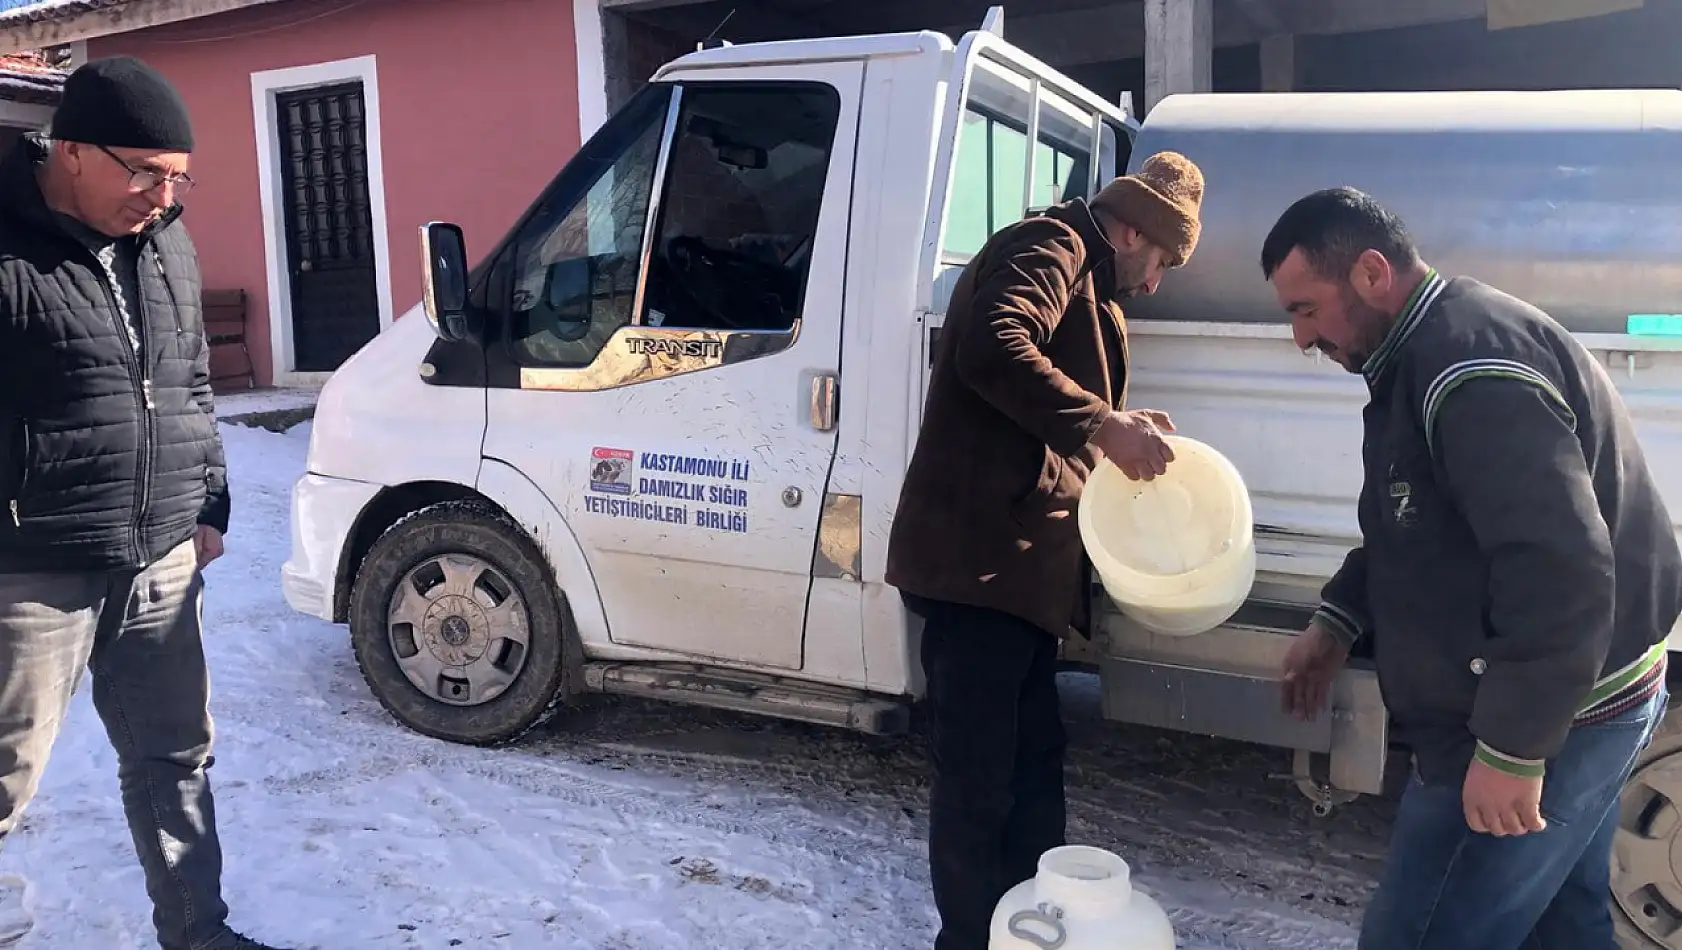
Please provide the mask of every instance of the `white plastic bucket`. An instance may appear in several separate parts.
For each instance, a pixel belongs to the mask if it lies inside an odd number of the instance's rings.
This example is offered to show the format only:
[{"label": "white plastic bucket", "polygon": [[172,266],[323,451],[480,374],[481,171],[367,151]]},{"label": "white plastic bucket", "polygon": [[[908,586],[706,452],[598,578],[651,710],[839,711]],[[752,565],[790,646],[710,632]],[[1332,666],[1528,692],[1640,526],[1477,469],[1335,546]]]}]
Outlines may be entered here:
[{"label": "white plastic bucket", "polygon": [[1244,602],[1253,583],[1255,563],[1252,549],[1252,555],[1246,559],[1241,580],[1233,584],[1233,588],[1241,592],[1235,596],[1220,597],[1210,602],[1178,606],[1160,605],[1148,607],[1133,603],[1117,600],[1117,605],[1121,612],[1152,632],[1172,636],[1189,636],[1207,632],[1226,622]]},{"label": "white plastic bucket", "polygon": [[1122,612],[1152,632],[1175,636],[1197,635],[1221,625],[1244,603],[1255,578],[1255,553],[1251,501],[1241,474],[1223,455],[1205,443],[1175,435],[1166,437],[1176,456],[1163,475],[1151,481],[1132,481],[1107,460],[1100,463],[1086,483],[1077,514],[1083,543],[1103,586]]}]

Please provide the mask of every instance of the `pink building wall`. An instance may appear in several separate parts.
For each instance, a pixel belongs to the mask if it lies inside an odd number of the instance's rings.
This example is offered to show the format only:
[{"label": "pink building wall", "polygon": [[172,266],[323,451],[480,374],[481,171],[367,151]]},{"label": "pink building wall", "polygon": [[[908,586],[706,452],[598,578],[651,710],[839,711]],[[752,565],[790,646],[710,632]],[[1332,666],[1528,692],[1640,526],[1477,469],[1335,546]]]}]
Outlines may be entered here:
[{"label": "pink building wall", "polygon": [[247,337],[260,386],[272,384],[267,276],[250,74],[372,55],[376,61],[394,316],[400,316],[420,300],[418,228],[428,220],[450,220],[464,226],[472,259],[486,253],[580,144],[577,69],[571,4],[546,0],[370,0],[348,5],[340,0],[290,0],[89,42],[89,56],[136,55],[166,74],[181,90],[193,114],[197,142],[191,172],[200,185],[187,197],[187,222],[197,244],[207,289],[245,289],[251,308]]}]

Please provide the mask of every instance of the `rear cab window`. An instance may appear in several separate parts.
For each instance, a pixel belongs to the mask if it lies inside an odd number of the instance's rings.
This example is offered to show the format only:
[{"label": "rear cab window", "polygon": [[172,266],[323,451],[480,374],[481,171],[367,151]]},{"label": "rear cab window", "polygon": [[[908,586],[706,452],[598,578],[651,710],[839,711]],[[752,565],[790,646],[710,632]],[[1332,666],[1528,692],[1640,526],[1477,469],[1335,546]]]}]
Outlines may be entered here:
[{"label": "rear cab window", "polygon": [[952,287],[963,268],[993,234],[1029,215],[1076,198],[1088,198],[1124,166],[1130,141],[1124,129],[1109,118],[1064,97],[1027,74],[983,56],[976,57],[960,119],[935,289],[935,312],[944,312]]}]

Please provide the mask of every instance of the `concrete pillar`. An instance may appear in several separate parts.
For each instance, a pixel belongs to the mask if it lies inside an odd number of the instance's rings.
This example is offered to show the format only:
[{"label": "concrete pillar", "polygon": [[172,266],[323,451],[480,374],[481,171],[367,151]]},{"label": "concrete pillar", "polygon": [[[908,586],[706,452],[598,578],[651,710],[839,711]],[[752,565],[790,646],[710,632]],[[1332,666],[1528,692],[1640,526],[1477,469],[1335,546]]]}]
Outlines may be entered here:
[{"label": "concrete pillar", "polygon": [[1145,108],[1147,113],[1160,100],[1170,94],[1212,91],[1213,0],[1145,0],[1143,7],[1145,21],[1146,73]]},{"label": "concrete pillar", "polygon": [[1295,37],[1288,35],[1265,37],[1260,43],[1260,89],[1264,92],[1290,92],[1295,90],[1298,76]]},{"label": "concrete pillar", "polygon": [[695,40],[665,31],[605,7],[601,11],[601,36],[606,112],[611,113],[631,98],[662,65],[695,49]]}]

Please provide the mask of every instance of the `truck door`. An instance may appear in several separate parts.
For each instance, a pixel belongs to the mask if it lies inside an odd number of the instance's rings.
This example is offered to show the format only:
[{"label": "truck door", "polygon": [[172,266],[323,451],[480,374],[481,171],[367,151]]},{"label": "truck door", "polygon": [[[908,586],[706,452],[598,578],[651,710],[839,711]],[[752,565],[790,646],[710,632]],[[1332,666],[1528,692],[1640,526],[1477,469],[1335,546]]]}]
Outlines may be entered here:
[{"label": "truck door", "polygon": [[508,344],[520,368],[520,388],[490,390],[485,454],[524,471],[563,512],[589,559],[614,644],[785,669],[800,669],[814,544],[837,439],[833,419],[822,411],[839,375],[844,264],[863,63],[708,68],[704,80],[649,85],[592,140],[575,182],[559,182],[514,238]]}]

